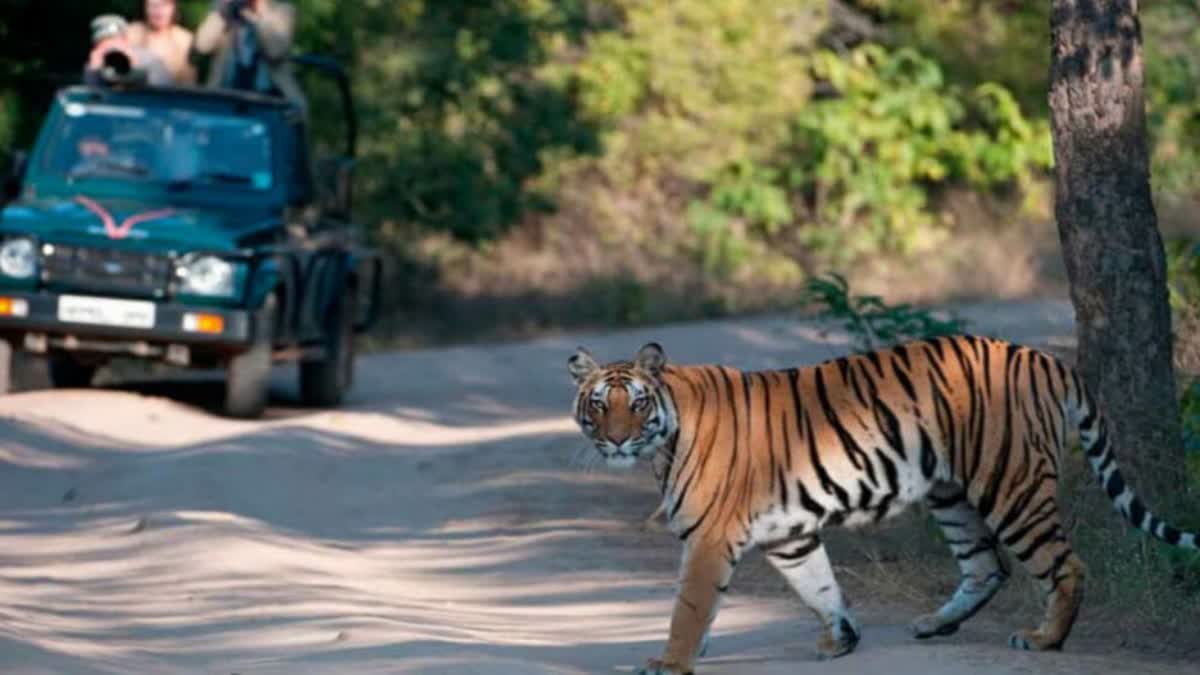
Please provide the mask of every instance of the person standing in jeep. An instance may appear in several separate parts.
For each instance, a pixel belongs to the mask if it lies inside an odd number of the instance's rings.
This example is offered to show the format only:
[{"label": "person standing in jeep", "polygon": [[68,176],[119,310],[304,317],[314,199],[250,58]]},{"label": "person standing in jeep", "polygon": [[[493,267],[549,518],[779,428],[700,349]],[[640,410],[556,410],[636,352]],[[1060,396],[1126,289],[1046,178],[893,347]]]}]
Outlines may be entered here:
[{"label": "person standing in jeep", "polygon": [[197,53],[213,55],[207,82],[208,86],[281,94],[299,105],[303,110],[306,106],[305,98],[288,61],[294,36],[295,10],[292,5],[274,0],[214,0],[211,10],[197,30],[194,48]]},{"label": "person standing in jeep", "polygon": [[178,23],[178,6],[176,0],[144,0],[144,20],[130,23],[120,16],[113,14],[100,15],[92,21],[93,46],[85,66],[84,81],[94,83],[101,81],[108,55],[114,51],[123,55],[131,67],[141,70],[146,83],[152,86],[191,85],[197,82],[197,72],[189,60],[194,37],[193,33]]},{"label": "person standing in jeep", "polygon": [[193,32],[180,25],[178,19],[179,9],[176,0],[145,0],[143,8],[144,20],[131,23],[127,31],[130,43],[148,50],[161,60],[169,72],[174,83],[188,85],[196,83],[198,78],[195,67],[189,62],[189,55],[194,38]]}]

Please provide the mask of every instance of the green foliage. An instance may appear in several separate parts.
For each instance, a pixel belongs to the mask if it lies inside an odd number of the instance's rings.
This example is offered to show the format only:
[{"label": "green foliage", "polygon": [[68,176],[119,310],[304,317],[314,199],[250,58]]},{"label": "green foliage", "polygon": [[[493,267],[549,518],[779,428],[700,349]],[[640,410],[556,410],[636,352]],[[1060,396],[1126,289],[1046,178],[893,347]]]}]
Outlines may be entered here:
[{"label": "green foliage", "polygon": [[[383,1],[294,0],[299,18],[296,50],[330,53],[352,68],[361,122],[360,204],[367,222],[413,224],[480,243],[549,209],[585,180],[591,202],[573,209],[599,229],[614,206],[652,193],[645,185],[661,185],[662,205],[687,240],[663,246],[692,255],[712,274],[736,278],[764,249],[795,259],[844,262],[878,251],[914,251],[939,240],[946,221],[938,195],[950,188],[996,193],[1028,187],[1052,163],[1046,109],[1049,3],[985,3],[973,0],[843,0],[873,22],[875,28],[847,41],[831,24],[826,0],[533,0]],[[28,145],[56,86],[77,80],[87,49],[87,22],[100,11],[139,15],[141,0],[60,2],[9,0],[0,16],[0,148]],[[1157,191],[1185,194],[1200,166],[1200,14],[1191,0],[1165,0],[1142,7],[1147,69],[1147,99]],[[330,147],[343,124],[330,92],[310,91],[318,146]],[[186,24],[195,26],[210,0],[180,0]],[[637,209],[621,206],[629,221],[641,217]]]},{"label": "green foliage", "polygon": [[586,40],[587,52],[573,71],[588,118],[602,120],[613,129],[609,157],[616,162],[640,165],[651,171],[674,173],[707,183],[731,161],[766,157],[785,139],[789,118],[807,101],[810,87],[805,50],[811,37],[795,26],[819,25],[819,0],[741,0],[661,2],[657,0],[600,0],[592,11],[615,19]]},{"label": "green foliage", "polygon": [[704,267],[708,272],[724,277],[730,276],[750,258],[754,248],[748,244],[748,238],[764,235],[773,235],[792,221],[793,215],[787,192],[778,185],[778,172],[744,161],[732,165],[719,174],[706,200],[698,199],[692,201],[687,212],[688,222],[696,238],[695,249]]},{"label": "green foliage", "polygon": [[749,251],[744,235],[736,230],[726,214],[701,201],[695,201],[688,207],[687,218],[694,239],[693,247],[703,267],[708,273],[728,278],[748,257]]},{"label": "green foliage", "polygon": [[[749,262],[750,240],[801,247],[844,262],[881,249],[909,251],[928,241],[928,230],[939,221],[930,204],[933,186],[959,184],[984,189],[1026,184],[1051,161],[1048,124],[1027,120],[1010,91],[992,82],[968,90],[945,82],[938,64],[912,50],[889,51],[878,45],[862,45],[847,56],[815,48],[824,3],[778,0],[755,10],[748,1],[659,3],[648,0],[614,0],[611,4],[623,30],[601,33],[590,39],[588,55],[575,71],[587,115],[616,126],[599,169],[615,185],[649,174],[693,181],[697,194],[687,201],[686,214],[693,250],[707,271],[729,277]],[[813,77],[827,82],[836,96],[810,101]],[[800,34],[794,27],[804,17],[815,29]]]},{"label": "green foliage", "polygon": [[474,1],[449,3],[403,0],[371,5],[355,25],[358,93],[364,121],[364,172],[374,216],[421,224],[473,242],[495,237],[520,220],[528,209],[546,204],[543,196],[530,193],[527,184],[545,169],[543,157],[557,150],[585,153],[599,151],[597,129],[581,117],[570,83],[542,70],[555,52],[577,42],[583,2],[550,3],[543,0]]},{"label": "green foliage", "polygon": [[1188,459],[1189,467],[1189,475],[1193,478],[1193,482],[1200,487],[1200,381],[1193,379],[1185,385],[1180,401],[1180,405],[1185,449],[1190,455]]},{"label": "green foliage", "polygon": [[[1173,315],[1172,320],[1177,354],[1182,354],[1186,361],[1196,350],[1195,341],[1200,340],[1200,246],[1188,239],[1177,239],[1166,242],[1169,300]],[[1185,447],[1193,456],[1189,458],[1190,468],[1200,484],[1200,380],[1195,373],[1188,373],[1186,368],[1179,373],[1181,382],[1180,406]]]},{"label": "green foliage", "polygon": [[1049,125],[1027,120],[1010,91],[995,83],[984,83],[969,90],[947,83],[937,62],[909,48],[889,52],[879,45],[867,44],[856,48],[846,59],[829,50],[816,53],[814,71],[837,92],[837,96],[816,101],[801,111],[796,120],[790,176],[791,185],[810,198],[813,226],[806,234],[807,243],[835,250],[842,259],[883,249],[910,251],[919,245],[923,236],[939,223],[929,204],[933,186],[958,183],[980,190],[1030,183],[1036,172],[1051,165]]},{"label": "green foliage", "polygon": [[708,203],[720,212],[744,219],[750,226],[767,235],[775,234],[794,218],[787,192],[778,185],[781,172],[768,168],[760,167],[748,161],[742,161],[731,165],[717,176],[713,184]]},{"label": "green foliage", "polygon": [[1190,191],[1194,185],[1194,177],[1200,168],[1200,60],[1196,57],[1200,46],[1200,7],[1189,1],[1172,0],[1147,6],[1144,22],[1146,61],[1146,87],[1148,118],[1152,152],[1152,174],[1156,188],[1168,194]]},{"label": "green foliage", "polygon": [[854,338],[857,352],[865,352],[909,340],[963,333],[967,321],[952,315],[944,320],[926,310],[915,308],[908,304],[890,305],[877,296],[857,296],[851,294],[848,283],[844,277],[835,272],[809,280],[804,298],[804,305],[815,305],[821,308],[817,318],[839,321]]},{"label": "green foliage", "polygon": [[1165,241],[1165,247],[1168,281],[1169,301],[1173,310],[1177,312],[1200,307],[1200,251],[1194,242],[1186,238],[1178,238]]},{"label": "green foliage", "polygon": [[1025,114],[1043,120],[1048,113],[1047,92],[1050,61],[1049,36],[1051,2],[982,2],[974,0],[857,0],[853,3],[877,15],[886,29],[885,38],[889,45],[912,47],[937,62],[942,68],[948,81],[961,83],[994,82],[1011,92]]}]

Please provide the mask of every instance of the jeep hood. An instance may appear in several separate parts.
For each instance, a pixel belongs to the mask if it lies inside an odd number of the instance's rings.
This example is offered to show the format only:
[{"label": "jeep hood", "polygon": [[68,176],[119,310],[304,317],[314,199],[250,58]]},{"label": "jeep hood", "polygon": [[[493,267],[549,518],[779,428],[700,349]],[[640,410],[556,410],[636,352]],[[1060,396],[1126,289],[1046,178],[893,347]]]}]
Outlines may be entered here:
[{"label": "jeep hood", "polygon": [[228,250],[238,248],[247,237],[281,226],[271,210],[229,209],[187,206],[172,207],[130,199],[81,198],[50,198],[18,201],[8,204],[0,213],[0,232],[30,234],[41,240],[60,243],[91,244],[146,249],[167,248],[182,251],[193,249]]}]

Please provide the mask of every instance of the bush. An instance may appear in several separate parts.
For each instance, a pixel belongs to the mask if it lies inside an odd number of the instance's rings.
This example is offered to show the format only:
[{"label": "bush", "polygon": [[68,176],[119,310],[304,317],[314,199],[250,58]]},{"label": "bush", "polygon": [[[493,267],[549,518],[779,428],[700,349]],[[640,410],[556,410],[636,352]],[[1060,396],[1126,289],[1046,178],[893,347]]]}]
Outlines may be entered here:
[{"label": "bush", "polygon": [[834,272],[808,282],[803,304],[818,308],[817,318],[841,321],[845,330],[854,338],[856,351],[866,352],[910,340],[958,334],[965,330],[966,320],[953,316],[943,319],[926,310],[918,309],[906,304],[890,305],[877,296],[858,296],[851,294],[848,283],[844,277]]},{"label": "bush", "polygon": [[845,60],[829,50],[817,53],[813,70],[837,92],[836,96],[814,102],[797,115],[788,182],[806,198],[809,226],[804,233],[805,242],[844,260],[882,250],[909,252],[918,249],[941,224],[929,201],[935,187],[950,184],[966,185],[980,191],[1030,184],[1036,172],[1050,167],[1052,158],[1048,124],[1028,121],[1010,92],[996,83],[985,83],[969,90],[947,83],[937,62],[909,48],[889,52],[875,44],[860,45]]}]

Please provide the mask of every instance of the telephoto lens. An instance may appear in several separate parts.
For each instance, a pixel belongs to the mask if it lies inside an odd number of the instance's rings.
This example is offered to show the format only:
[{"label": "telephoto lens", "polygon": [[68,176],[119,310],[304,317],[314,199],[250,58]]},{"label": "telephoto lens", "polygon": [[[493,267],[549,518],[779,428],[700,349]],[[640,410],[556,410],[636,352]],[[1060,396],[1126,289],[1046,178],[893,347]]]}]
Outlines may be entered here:
[{"label": "telephoto lens", "polygon": [[117,76],[122,77],[126,76],[132,71],[132,63],[128,54],[122,50],[118,49],[111,49],[104,54],[103,59],[103,64],[105,71]]}]

